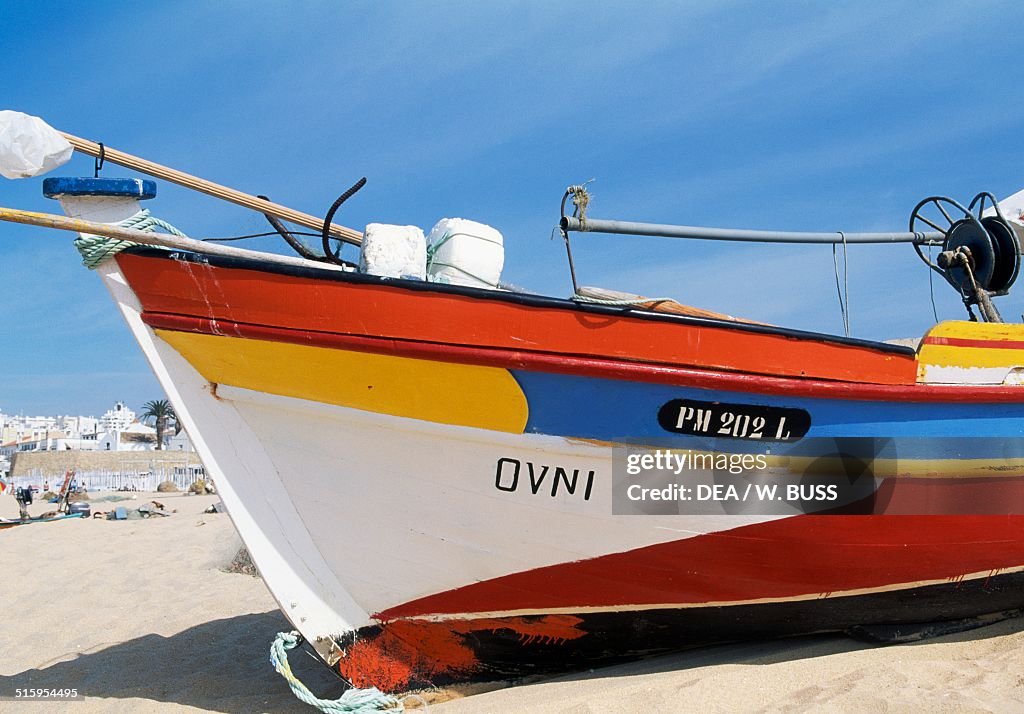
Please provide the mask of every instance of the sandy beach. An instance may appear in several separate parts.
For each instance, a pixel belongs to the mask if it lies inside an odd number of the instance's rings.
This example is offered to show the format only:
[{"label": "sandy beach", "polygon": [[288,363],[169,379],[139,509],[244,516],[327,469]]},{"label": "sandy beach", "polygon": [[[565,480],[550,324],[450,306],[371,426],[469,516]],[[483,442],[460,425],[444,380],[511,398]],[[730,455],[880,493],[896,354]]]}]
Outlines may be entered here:
[{"label": "sandy beach", "polygon": [[[276,632],[290,628],[260,579],[223,570],[241,545],[227,514],[203,513],[218,497],[175,494],[132,494],[136,499],[117,503],[93,501],[93,510],[108,510],[118,504],[133,509],[155,498],[175,512],[171,517],[129,521],[73,520],[0,530],[4,574],[0,587],[4,615],[0,633],[0,696],[13,696],[17,687],[77,688],[86,699],[62,704],[0,700],[0,712],[46,711],[95,712],[314,712],[296,700],[268,662],[268,647]],[[456,698],[429,706],[439,714],[535,712],[539,713],[832,711],[849,712],[1024,712],[1024,619],[1015,619],[968,632],[908,645],[876,647],[833,636],[719,646],[587,673],[462,697],[449,691],[435,696]],[[292,653],[293,670],[320,696],[333,697],[342,692],[337,678],[305,654]],[[0,517],[17,516],[14,498],[0,495]],[[50,507],[36,502],[30,510],[37,516]]]}]

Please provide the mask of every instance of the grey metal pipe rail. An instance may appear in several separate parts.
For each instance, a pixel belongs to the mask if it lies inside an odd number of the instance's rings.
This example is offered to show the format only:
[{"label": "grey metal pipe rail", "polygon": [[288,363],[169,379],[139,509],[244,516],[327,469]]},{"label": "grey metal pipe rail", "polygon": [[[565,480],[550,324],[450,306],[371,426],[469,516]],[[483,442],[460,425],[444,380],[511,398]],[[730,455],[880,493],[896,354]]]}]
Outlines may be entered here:
[{"label": "grey metal pipe rail", "polygon": [[941,244],[945,234],[938,232],[897,232],[881,233],[859,232],[795,232],[714,228],[593,219],[581,220],[573,217],[561,217],[560,228],[567,232],[587,232],[710,240],[775,243],[843,244],[912,243],[920,245]]}]

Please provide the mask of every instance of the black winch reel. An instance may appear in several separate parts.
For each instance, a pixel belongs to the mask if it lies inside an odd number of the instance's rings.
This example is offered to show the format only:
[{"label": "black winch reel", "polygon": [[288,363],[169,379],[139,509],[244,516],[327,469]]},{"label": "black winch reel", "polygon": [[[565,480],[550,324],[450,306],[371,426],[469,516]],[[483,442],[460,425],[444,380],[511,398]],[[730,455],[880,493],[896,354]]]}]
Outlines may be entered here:
[{"label": "black winch reel", "polygon": [[[977,195],[967,208],[951,198],[935,196],[924,199],[914,208],[910,220],[910,231],[915,232],[936,231],[942,235],[941,250],[934,264],[921,250],[921,244],[914,243],[918,254],[930,267],[944,277],[962,297],[972,320],[975,318],[970,306],[978,304],[986,321],[1001,322],[1001,318],[989,299],[994,296],[1006,295],[1018,276],[1021,259],[1021,246],[1015,231],[1002,214],[994,197],[987,191]],[[993,215],[984,216],[986,202],[991,204]],[[939,245],[938,241],[925,241],[923,245]]]}]

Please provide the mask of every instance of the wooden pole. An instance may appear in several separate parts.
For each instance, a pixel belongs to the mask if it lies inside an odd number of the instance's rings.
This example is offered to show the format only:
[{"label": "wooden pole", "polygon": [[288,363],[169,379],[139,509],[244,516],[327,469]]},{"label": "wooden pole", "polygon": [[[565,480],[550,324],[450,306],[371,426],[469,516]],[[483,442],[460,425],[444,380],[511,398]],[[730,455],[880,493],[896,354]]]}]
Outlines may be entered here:
[{"label": "wooden pole", "polygon": [[342,270],[340,266],[296,257],[260,252],[162,233],[147,232],[53,214],[32,212],[0,207],[0,221],[12,222],[106,237],[147,245],[172,248],[198,253],[255,260],[267,263],[304,267],[315,267],[328,270]]},{"label": "wooden pole", "polygon": [[[103,150],[104,160],[109,161],[251,209],[261,213],[270,214],[282,219],[316,230],[322,230],[323,220],[302,212],[197,177],[111,148],[104,145]],[[98,143],[61,132],[76,150],[94,157],[100,157],[100,147]],[[331,223],[330,234],[352,245],[361,245],[362,233],[353,229]]]},{"label": "wooden pole", "polygon": [[674,300],[654,299],[632,294],[596,287],[580,286],[576,294],[584,298],[593,298],[596,302],[607,301],[620,301],[620,306],[657,312],[730,321],[735,322],[752,323],[752,321],[716,312],[681,304]]}]

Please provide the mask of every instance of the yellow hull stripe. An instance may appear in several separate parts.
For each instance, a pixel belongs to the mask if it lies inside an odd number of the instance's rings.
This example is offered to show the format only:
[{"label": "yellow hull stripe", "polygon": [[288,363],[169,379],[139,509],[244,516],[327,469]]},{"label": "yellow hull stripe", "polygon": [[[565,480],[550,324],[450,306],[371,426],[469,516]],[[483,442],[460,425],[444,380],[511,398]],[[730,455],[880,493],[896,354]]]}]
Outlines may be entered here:
[{"label": "yellow hull stripe", "polygon": [[268,393],[426,421],[516,433],[524,432],[528,414],[528,403],[518,383],[508,371],[500,368],[465,365],[269,341],[163,330],[156,330],[156,334],[175,349],[208,381]]},{"label": "yellow hull stripe", "polygon": [[936,325],[927,333],[926,337],[941,337],[991,341],[1024,342],[1024,325],[1011,323],[988,323],[961,321],[945,321]]},{"label": "yellow hull stripe", "polygon": [[921,365],[949,366],[967,368],[1024,367],[1024,350],[1008,350],[953,346],[935,345],[924,345],[922,349],[919,358]]},{"label": "yellow hull stripe", "polygon": [[[918,351],[919,380],[925,379],[929,367],[948,367],[964,369],[981,368],[1004,368],[1008,371],[1016,367],[1024,367],[1024,325],[1016,324],[976,323],[961,321],[951,321],[938,324],[928,332]],[[980,344],[930,344],[929,339],[941,339],[973,341]]]}]

